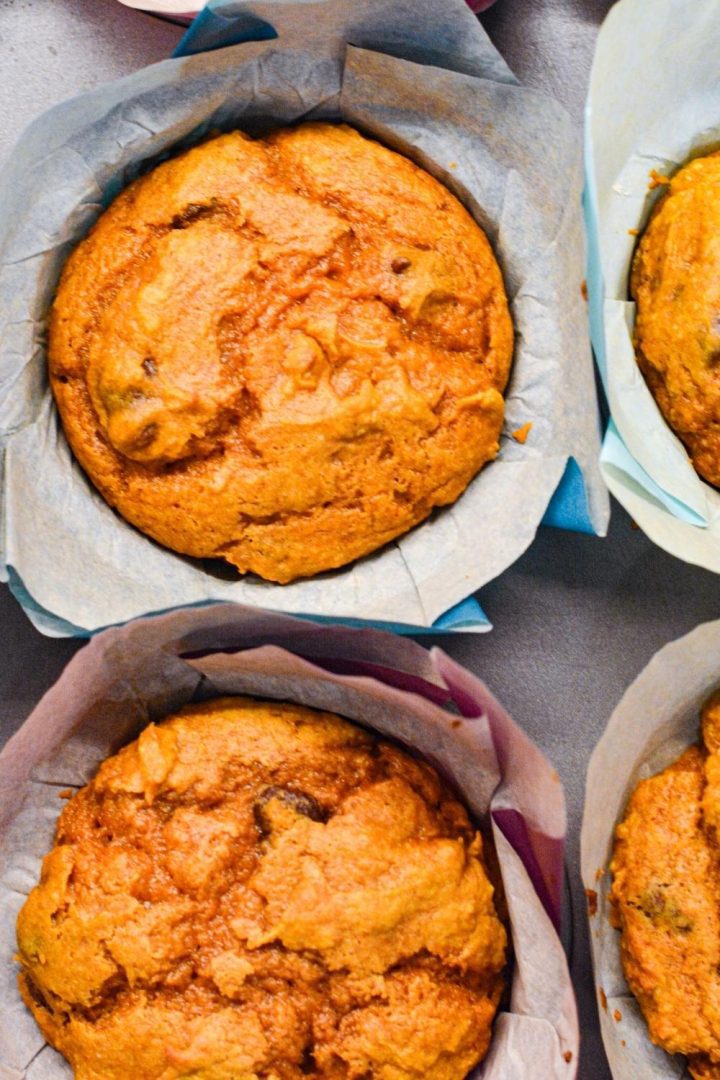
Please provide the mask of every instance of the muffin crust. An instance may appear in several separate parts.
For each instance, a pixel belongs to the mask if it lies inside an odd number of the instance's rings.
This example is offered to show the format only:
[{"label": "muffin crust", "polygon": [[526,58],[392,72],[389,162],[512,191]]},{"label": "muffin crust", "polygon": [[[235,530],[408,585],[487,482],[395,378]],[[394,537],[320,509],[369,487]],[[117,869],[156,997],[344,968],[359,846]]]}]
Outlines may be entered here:
[{"label": "muffin crust", "polygon": [[21,991],[48,1041],[69,1059],[78,1080],[175,1080],[298,1080],[303,1077],[461,1080],[486,1053],[501,986],[506,941],[482,861],[482,844],[463,810],[430,767],[335,716],[296,706],[233,698],[185,708],[103,763],[95,779],[68,803],[59,820],[55,846],[44,861],[41,882],[31,893],[17,920]]},{"label": "muffin crust", "polygon": [[695,469],[709,484],[720,485],[720,152],[691,161],[673,177],[652,216],[635,254],[631,278],[631,293],[637,304],[635,343],[638,364],[666,421],[686,446]]},{"label": "muffin crust", "polygon": [[480,468],[497,454],[514,337],[500,272],[484,234],[456,199],[424,170],[344,125],[307,124],[255,141],[238,132],[217,137],[163,164],[131,185],[109,208],[66,263],[51,316],[49,362],[51,385],[71,448],[99,491],[125,518],[157,541],[186,555],[223,558],[241,570],[282,583],[339,566],[376,549],[421,521],[435,507],[454,502]]}]

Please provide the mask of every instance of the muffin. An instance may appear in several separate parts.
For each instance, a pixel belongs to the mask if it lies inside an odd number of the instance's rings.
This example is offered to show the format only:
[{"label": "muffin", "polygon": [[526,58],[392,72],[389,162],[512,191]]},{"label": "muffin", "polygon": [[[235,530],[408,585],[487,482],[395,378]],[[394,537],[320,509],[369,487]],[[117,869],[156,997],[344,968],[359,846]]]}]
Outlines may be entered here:
[{"label": "muffin", "polygon": [[624,821],[618,826],[611,870],[613,881],[609,896],[615,925],[622,931],[621,950],[623,968],[628,985],[640,1004],[653,1042],[670,1053],[687,1054],[690,1074],[698,1080],[720,1077],[720,864],[717,829],[720,824],[720,694],[714,695],[701,711],[703,746],[691,746],[668,768],[639,784],[629,802]]},{"label": "muffin", "polygon": [[103,763],[94,780],[70,799],[59,819],[54,847],[44,861],[40,883],[30,894],[17,920],[21,992],[48,1041],[68,1059],[78,1080],[174,1080],[181,1077],[230,1080],[299,1080],[303,1077],[461,1080],[485,1054],[501,989],[506,941],[482,858],[482,842],[461,806],[430,766],[336,716],[286,704],[227,698],[184,708]]},{"label": "muffin", "polygon": [[158,542],[185,555],[225,559],[239,570],[281,583],[341,566],[403,534],[437,507],[454,502],[483,465],[497,455],[514,337],[501,275],[486,236],[462,206],[438,181],[406,159],[344,125],[311,123],[254,140],[239,132],[219,136],[164,163],[128,187],[105,212],[65,265],[52,311],[49,336],[49,377],[67,438],[75,455],[100,493],[126,519]]},{"label": "muffin", "polygon": [[657,206],[635,253],[631,278],[631,294],[637,305],[634,340],[638,364],[666,421],[685,445],[696,471],[709,483],[720,487],[720,231],[720,154],[715,153],[691,161],[668,182],[666,193]]}]

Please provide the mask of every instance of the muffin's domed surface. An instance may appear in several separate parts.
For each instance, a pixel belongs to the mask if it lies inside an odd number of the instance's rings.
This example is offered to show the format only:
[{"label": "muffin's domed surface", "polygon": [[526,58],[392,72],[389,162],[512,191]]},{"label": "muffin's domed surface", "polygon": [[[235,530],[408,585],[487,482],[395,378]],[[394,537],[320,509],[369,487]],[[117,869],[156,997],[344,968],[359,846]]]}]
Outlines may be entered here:
[{"label": "muffin's domed surface", "polygon": [[65,266],[52,314],[49,351],[51,383],[70,445],[99,491],[126,519],[163,544],[190,556],[224,558],[238,568],[281,583],[343,565],[399,536],[439,506],[455,501],[478,470],[497,453],[512,346],[512,328],[499,268],[482,231],[445,187],[411,162],[345,126],[306,124],[257,141],[236,132],[219,136],[161,165],[131,185],[105,212]]},{"label": "muffin's domed surface", "polygon": [[720,487],[720,152],[690,162],[672,178],[640,241],[633,264],[631,290],[637,305],[635,340],[638,363],[666,421],[683,442],[698,473],[711,484]]},{"label": "muffin's domed surface", "polygon": [[482,859],[482,846],[463,809],[430,767],[336,716],[293,705],[228,698],[185,708],[103,763],[95,779],[70,801],[61,815],[54,848],[44,861],[41,882],[31,893],[18,919],[22,994],[49,1042],[67,1057],[78,1080],[271,1080],[378,1078],[385,1080],[462,1080],[486,1052],[501,987],[506,942]]}]

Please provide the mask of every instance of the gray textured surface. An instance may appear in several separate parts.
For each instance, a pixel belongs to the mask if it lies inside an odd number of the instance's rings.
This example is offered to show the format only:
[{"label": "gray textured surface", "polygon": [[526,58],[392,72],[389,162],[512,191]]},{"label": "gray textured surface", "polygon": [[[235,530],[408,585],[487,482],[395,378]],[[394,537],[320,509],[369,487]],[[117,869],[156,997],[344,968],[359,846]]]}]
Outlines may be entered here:
[{"label": "gray textured surface", "polygon": [[[437,639],[452,656],[480,675],[556,764],[566,787],[570,823],[568,851],[573,913],[572,963],[584,1035],[580,1074],[581,1080],[609,1080],[596,1022],[595,990],[590,973],[583,891],[577,872],[577,851],[585,768],[590,751],[624,689],[660,646],[706,620],[720,616],[720,578],[678,562],[653,547],[616,505],[609,537],[603,540],[543,529],[531,549],[512,570],[482,591],[482,601],[497,628],[489,635]],[[69,96],[168,55],[181,33],[177,27],[124,9],[113,0],[0,0],[0,163],[22,130],[42,109]],[[517,74],[529,85],[555,93],[579,122],[597,26],[610,5],[606,0],[500,0],[482,21]],[[14,731],[79,646],[74,642],[43,639],[34,631],[5,588],[0,588],[0,629],[4,656],[0,668],[0,734],[4,738]]]}]

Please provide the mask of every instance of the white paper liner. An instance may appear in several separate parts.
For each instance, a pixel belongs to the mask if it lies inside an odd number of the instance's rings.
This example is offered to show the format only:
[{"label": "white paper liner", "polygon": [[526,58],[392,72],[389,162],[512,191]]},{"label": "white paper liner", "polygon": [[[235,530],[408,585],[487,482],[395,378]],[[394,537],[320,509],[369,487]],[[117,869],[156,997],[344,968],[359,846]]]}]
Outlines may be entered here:
[{"label": "white paper liner", "polygon": [[[64,1061],[47,1046],[18,995],[14,962],[16,913],[38,878],[41,859],[52,843],[55,820],[61,808],[57,789],[79,786],[92,776],[101,760],[135,735],[149,719],[157,719],[199,694],[248,693],[332,710],[414,747],[451,776],[477,818],[500,812],[493,826],[509,906],[516,957],[510,1011],[499,1018],[489,1056],[474,1076],[490,1080],[571,1080],[576,1074],[579,1036],[573,992],[562,947],[524,865],[497,822],[509,808],[520,814],[531,842],[522,858],[541,858],[544,847],[554,858],[541,867],[541,876],[556,877],[565,825],[564,798],[555,771],[481,684],[437,649],[430,654],[411,642],[379,632],[319,627],[233,605],[219,605],[142,620],[97,636],[74,658],[0,756],[0,1078],[58,1079],[72,1075]],[[243,650],[205,655],[205,650],[219,648]],[[557,901],[558,880],[551,887]]]},{"label": "white paper liner", "polygon": [[[119,0],[126,6],[153,14],[172,15],[188,20],[194,17],[200,9],[197,5],[193,5],[187,0]],[[492,6],[495,0],[467,0],[468,5],[474,12],[479,13]]]},{"label": "white paper liner", "polygon": [[[705,624],[660,650],[624,694],[593,754],[589,765],[581,840],[581,865],[584,887],[597,891],[597,913],[589,918],[596,985],[605,992],[608,1008],[599,1007],[602,1036],[614,1080],[665,1080],[689,1076],[682,1057],[671,1056],[651,1044],[643,1016],[623,977],[620,959],[620,933],[610,926],[607,895],[612,881],[607,870],[611,856],[615,827],[623,817],[627,802],[638,781],[655,774],[677,759],[686,747],[698,741],[700,707],[720,683],[720,620]],[[616,1008],[622,1014],[619,1022],[612,1017]]]},{"label": "white paper liner", "polygon": [[[720,27],[716,0],[621,0],[611,11],[601,28],[592,71],[587,111],[590,178],[596,189],[599,251],[604,288],[603,320],[606,358],[606,384],[611,414],[627,449],[651,480],[647,488],[605,450],[602,472],[610,488],[652,540],[672,554],[720,573],[720,493],[698,477],[682,444],[666,424],[637,366],[632,341],[636,305],[629,300],[629,271],[638,237],[628,230],[642,230],[663,187],[649,190],[650,172],[671,176],[689,157],[720,147],[720,118],[718,114]],[[648,489],[653,482],[681,505],[669,508]]]},{"label": "white paper liner", "polygon": [[174,15],[190,18],[196,15],[200,9],[199,5],[193,4],[191,0],[120,0],[125,6],[155,14]]},{"label": "white paper liner", "polygon": [[[83,632],[182,604],[230,599],[275,610],[354,617],[424,626],[508,567],[528,547],[571,455],[584,472],[590,516],[598,533],[606,531],[608,497],[599,473],[596,401],[581,293],[583,243],[579,209],[580,167],[575,129],[559,104],[519,87],[462,0],[418,0],[407,8],[380,0],[329,0],[322,4],[284,2],[237,5],[273,22],[280,38],[162,63],[54,109],[29,128],[0,180],[0,430],[5,449],[5,478],[0,520],[0,546],[14,590],[40,629],[48,629],[32,610],[33,604],[66,621],[55,632]],[[107,506],[75,464],[61,432],[45,376],[44,332],[47,310],[63,260],[112,195],[158,157],[219,127],[258,130],[307,118],[345,119],[420,162],[456,191],[487,230],[502,263],[518,339],[500,457],[477,476],[454,507],[443,510],[397,542],[345,569],[283,587],[175,555],[128,526]],[[511,435],[528,420],[534,425],[524,446]],[[402,51],[404,60],[372,50]]]}]

